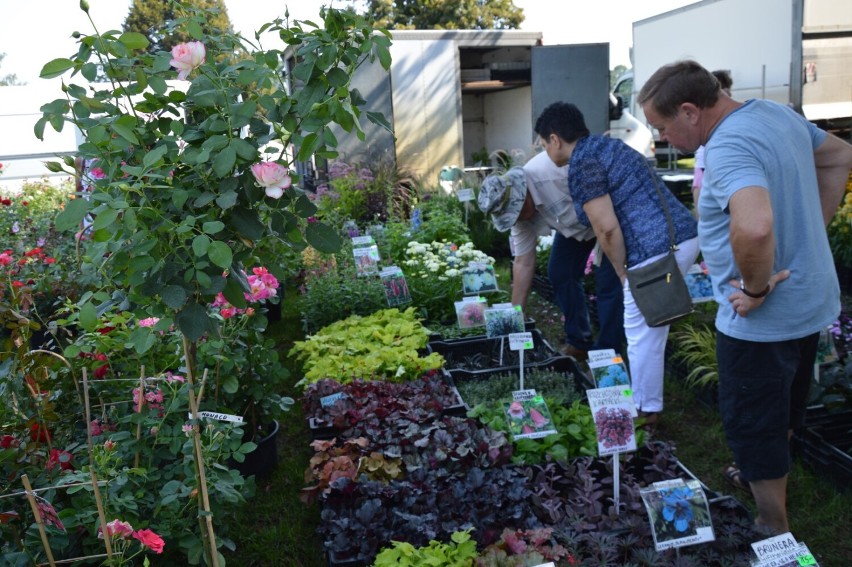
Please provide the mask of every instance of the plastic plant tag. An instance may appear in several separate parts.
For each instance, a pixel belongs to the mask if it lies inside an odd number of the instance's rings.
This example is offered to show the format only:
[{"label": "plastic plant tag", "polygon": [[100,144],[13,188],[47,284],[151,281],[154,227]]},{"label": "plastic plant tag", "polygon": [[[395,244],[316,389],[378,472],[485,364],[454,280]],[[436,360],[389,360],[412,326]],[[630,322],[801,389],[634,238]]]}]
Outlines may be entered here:
[{"label": "plastic plant tag", "polygon": [[713,292],[712,285],[709,273],[698,264],[693,264],[688,270],[684,277],[688,289],[693,303],[707,302],[713,300]]},{"label": "plastic plant tag", "polygon": [[616,353],[614,349],[601,349],[597,350],[592,350],[588,351],[588,362],[591,363],[601,361],[609,361],[616,357]]},{"label": "plastic plant tag", "polygon": [[320,398],[321,407],[328,407],[334,405],[338,400],[346,398],[348,396],[343,392],[339,392],[337,393],[328,395]]},{"label": "plastic plant tag", "polygon": [[590,356],[588,363],[591,370],[596,387],[603,388],[615,386],[630,385],[630,378],[625,364],[620,356],[616,355],[608,359],[599,359],[593,361]]},{"label": "plastic plant tag", "polygon": [[[198,414],[199,418],[207,419],[211,419],[219,421],[224,421],[241,424],[245,423],[242,417],[240,416],[209,411],[199,411]],[[192,415],[193,414],[189,413],[189,419],[192,419]]]},{"label": "plastic plant tag", "polygon": [[462,274],[463,292],[466,295],[477,294],[485,292],[499,291],[497,284],[496,276],[493,265],[484,263],[472,262],[466,267],[461,270]]},{"label": "plastic plant tag", "polygon": [[508,335],[509,341],[509,348],[514,351],[534,349],[534,344],[531,332],[522,332],[520,333],[511,333]]},{"label": "plastic plant tag", "polygon": [[356,271],[358,276],[366,276],[378,274],[378,265],[380,258],[377,246],[372,244],[371,246],[353,249],[353,254],[356,266]]},{"label": "plastic plant tag", "polygon": [[401,269],[395,266],[383,269],[379,274],[383,284],[389,308],[413,302],[410,293],[404,274]]},{"label": "plastic plant tag", "polygon": [[465,202],[474,200],[474,193],[473,189],[469,188],[462,188],[457,191],[457,197],[460,202]]},{"label": "plastic plant tag", "polygon": [[816,363],[820,365],[832,363],[840,359],[835,346],[830,328],[827,328],[820,331],[816,359]]},{"label": "plastic plant tag", "polygon": [[481,327],[486,325],[485,318],[485,311],[488,307],[485,299],[478,297],[471,297],[454,303],[456,313],[459,327],[461,329]]},{"label": "plastic plant tag", "polygon": [[358,248],[372,245],[376,243],[371,235],[366,235],[364,236],[357,236],[352,238],[351,240],[353,248]]},{"label": "plastic plant tag", "polygon": [[598,452],[600,456],[636,451],[636,443],[634,422],[635,408],[632,395],[625,395],[625,386],[614,386],[616,387],[592,389],[586,391],[589,405],[591,410],[597,433]]},{"label": "plastic plant tag", "polygon": [[706,497],[699,481],[695,480],[684,481],[679,479],[655,483],[640,492],[650,519],[655,548],[659,552],[669,549],[715,540],[710,513]]},{"label": "plastic plant tag", "polygon": [[818,563],[805,544],[798,541],[789,532],[765,539],[751,544],[752,548],[758,558],[750,564],[754,567],[783,567],[818,566]]},{"label": "plastic plant tag", "polygon": [[543,437],[557,433],[553,423],[549,409],[543,397],[532,390],[521,390],[513,392],[513,401],[503,403],[510,432],[514,439],[528,438],[533,439]]},{"label": "plastic plant tag", "polygon": [[511,333],[517,333],[524,332],[523,312],[519,309],[515,309],[514,306],[510,308],[491,308],[485,310],[486,337],[491,338],[498,337],[507,335]]}]

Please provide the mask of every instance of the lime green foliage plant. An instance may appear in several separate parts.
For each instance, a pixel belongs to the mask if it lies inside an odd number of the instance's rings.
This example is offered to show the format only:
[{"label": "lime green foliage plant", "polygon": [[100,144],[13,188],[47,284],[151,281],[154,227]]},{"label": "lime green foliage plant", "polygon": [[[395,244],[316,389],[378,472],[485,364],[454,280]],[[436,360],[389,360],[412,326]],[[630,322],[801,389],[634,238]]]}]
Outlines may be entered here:
[{"label": "lime green foliage plant", "polygon": [[839,208],[828,227],[828,231],[829,241],[835,261],[838,265],[852,268],[852,174],[847,183],[845,196]]},{"label": "lime green foliage plant", "polygon": [[391,546],[382,550],[375,558],[374,567],[438,565],[448,567],[471,567],[478,554],[475,541],[470,538],[471,529],[460,532],[454,532],[451,536],[451,542],[446,544],[432,539],[427,546],[417,548],[406,542],[393,541]]},{"label": "lime green foliage plant", "polygon": [[443,357],[435,352],[421,358],[420,353],[428,343],[428,332],[416,317],[414,308],[409,308],[402,312],[395,308],[382,310],[368,316],[352,316],[327,326],[305,340],[296,342],[288,355],[303,363],[304,377],[296,385],[304,386],[324,378],[331,378],[346,384],[355,378],[366,379],[379,379],[399,382],[416,379],[429,370],[439,368],[443,365]]},{"label": "lime green foliage plant", "polygon": [[686,365],[690,370],[684,381],[691,387],[704,387],[718,384],[718,367],[716,357],[716,334],[715,330],[702,324],[686,323],[671,333],[671,339],[675,347],[674,357]]}]

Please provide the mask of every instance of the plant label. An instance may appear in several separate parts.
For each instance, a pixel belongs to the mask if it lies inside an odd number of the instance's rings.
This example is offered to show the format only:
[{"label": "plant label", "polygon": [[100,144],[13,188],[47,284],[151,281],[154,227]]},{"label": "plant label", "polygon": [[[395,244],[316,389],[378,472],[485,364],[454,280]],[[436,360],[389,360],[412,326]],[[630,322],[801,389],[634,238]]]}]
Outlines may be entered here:
[{"label": "plant label", "polygon": [[334,394],[328,395],[320,398],[321,407],[328,407],[334,405],[335,402],[339,400],[347,397],[344,392],[339,392]]},{"label": "plant label", "polygon": [[787,532],[783,534],[762,540],[751,544],[752,548],[758,559],[752,563],[752,567],[783,567],[818,566],[818,563],[805,544],[797,541],[791,533]]},{"label": "plant label", "polygon": [[590,364],[602,361],[610,361],[616,357],[616,353],[614,349],[601,349],[597,350],[592,350],[588,351],[588,361]]},{"label": "plant label", "polygon": [[[211,419],[219,421],[223,421],[241,424],[245,423],[242,417],[234,415],[227,414],[209,411],[199,411],[198,414],[199,418],[207,419]],[[192,415],[193,414],[189,413],[189,419],[192,419]]]},{"label": "plant label", "polygon": [[405,277],[401,269],[395,266],[391,266],[382,270],[379,274],[383,284],[387,300],[389,307],[394,307],[405,304],[411,303],[412,299]]},{"label": "plant label", "polygon": [[487,303],[485,299],[480,297],[470,297],[454,303],[458,324],[460,329],[465,329],[486,326],[485,315],[485,311],[487,308]]},{"label": "plant label", "polygon": [[477,294],[485,292],[498,291],[496,276],[493,265],[488,264],[471,262],[469,265],[461,270],[462,275],[463,291],[465,295]]},{"label": "plant label", "polygon": [[656,483],[640,492],[650,519],[655,548],[659,552],[669,549],[715,540],[707,499],[699,481],[677,479]]},{"label": "plant label", "polygon": [[355,261],[357,276],[363,276],[374,275],[378,273],[378,265],[380,258],[377,246],[373,245],[361,248],[353,248],[353,253]]},{"label": "plant label", "polygon": [[511,333],[508,335],[509,341],[509,348],[514,351],[523,350],[528,350],[534,348],[533,340],[531,332],[523,332],[521,333]]},{"label": "plant label", "polygon": [[376,243],[371,235],[367,235],[363,236],[356,236],[351,239],[353,248],[357,248],[372,245]]},{"label": "plant label", "polygon": [[510,308],[497,308],[493,307],[485,310],[486,337],[491,338],[499,337],[514,333],[521,333],[525,330],[524,326],[523,315],[520,309]]},{"label": "plant label", "polygon": [[516,395],[523,399],[514,399],[510,402],[504,402],[505,413],[510,432],[514,439],[528,438],[533,439],[543,437],[557,433],[548,407],[542,395],[535,394],[535,390],[521,390],[513,393],[513,399]]},{"label": "plant label", "polygon": [[693,264],[688,270],[684,277],[693,303],[698,303],[712,301],[713,297],[713,292],[712,285],[709,273],[704,270],[699,264]]},{"label": "plant label", "polygon": [[633,419],[635,411],[635,405],[631,395],[625,395],[624,389],[630,386],[612,386],[614,387],[591,389],[586,391],[597,433],[598,451],[600,456],[626,452],[636,451],[635,429]]},{"label": "plant label", "polygon": [[457,191],[458,200],[461,202],[465,202],[474,200],[474,193],[473,189],[469,188],[462,188]]}]

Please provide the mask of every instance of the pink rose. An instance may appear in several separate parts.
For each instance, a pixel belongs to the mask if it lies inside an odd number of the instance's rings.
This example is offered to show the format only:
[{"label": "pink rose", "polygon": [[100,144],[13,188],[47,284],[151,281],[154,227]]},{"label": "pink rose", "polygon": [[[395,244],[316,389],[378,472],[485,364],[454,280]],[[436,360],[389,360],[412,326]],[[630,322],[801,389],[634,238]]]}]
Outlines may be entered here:
[{"label": "pink rose", "polygon": [[175,45],[172,49],[172,58],[169,63],[178,70],[178,78],[182,80],[186,79],[190,72],[205,62],[206,52],[204,44],[198,41],[194,41]]},{"label": "pink rose", "polygon": [[271,198],[277,199],[283,196],[284,190],[291,186],[292,181],[287,168],[275,162],[259,162],[251,165],[251,171],[259,185],[265,188],[266,195]]},{"label": "pink rose", "polygon": [[132,533],[134,538],[141,542],[143,546],[147,547],[158,554],[162,553],[164,546],[164,541],[160,536],[149,529],[143,529]]},{"label": "pink rose", "polygon": [[156,317],[151,317],[140,320],[138,324],[141,327],[152,327],[158,323],[160,319]]},{"label": "pink rose", "polygon": [[[132,527],[128,522],[124,522],[116,519],[106,524],[106,533],[111,539],[116,537],[124,539],[131,535],[133,531]],[[98,538],[103,540],[103,532],[102,528],[98,528]]]}]

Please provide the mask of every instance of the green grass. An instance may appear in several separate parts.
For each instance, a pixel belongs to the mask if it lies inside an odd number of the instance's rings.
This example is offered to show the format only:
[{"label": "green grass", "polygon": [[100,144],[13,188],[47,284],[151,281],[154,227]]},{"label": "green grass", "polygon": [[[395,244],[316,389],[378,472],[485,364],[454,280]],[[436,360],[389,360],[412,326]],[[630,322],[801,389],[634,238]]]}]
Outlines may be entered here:
[{"label": "green grass", "polygon": [[[225,555],[229,566],[253,566],[286,565],[296,567],[316,567],[326,565],[321,542],[314,532],[320,521],[318,506],[305,506],[298,499],[299,490],[304,486],[304,471],[312,454],[309,431],[298,402],[300,392],[291,386],[287,394],[297,399],[297,404],[281,425],[278,442],[279,467],[269,481],[258,486],[256,496],[237,515],[227,520],[242,528],[231,528],[238,550]],[[674,441],[679,460],[712,490],[733,496],[754,511],[751,495],[728,486],[720,470],[732,460],[724,438],[718,413],[697,402],[693,391],[673,378],[666,381],[666,408],[655,438]],[[788,508],[793,536],[807,544],[823,567],[844,567],[852,564],[852,542],[848,535],[852,517],[852,490],[843,491],[797,461],[790,476]],[[535,319],[537,327],[552,345],[558,345],[562,337],[561,312],[553,305],[532,293],[527,315]],[[282,355],[286,355],[292,342],[302,337],[302,327],[296,307],[289,300],[284,306],[282,319],[269,329],[279,341]],[[504,270],[500,288],[509,289],[509,276]],[[291,385],[299,379],[298,372],[294,369]]]}]

